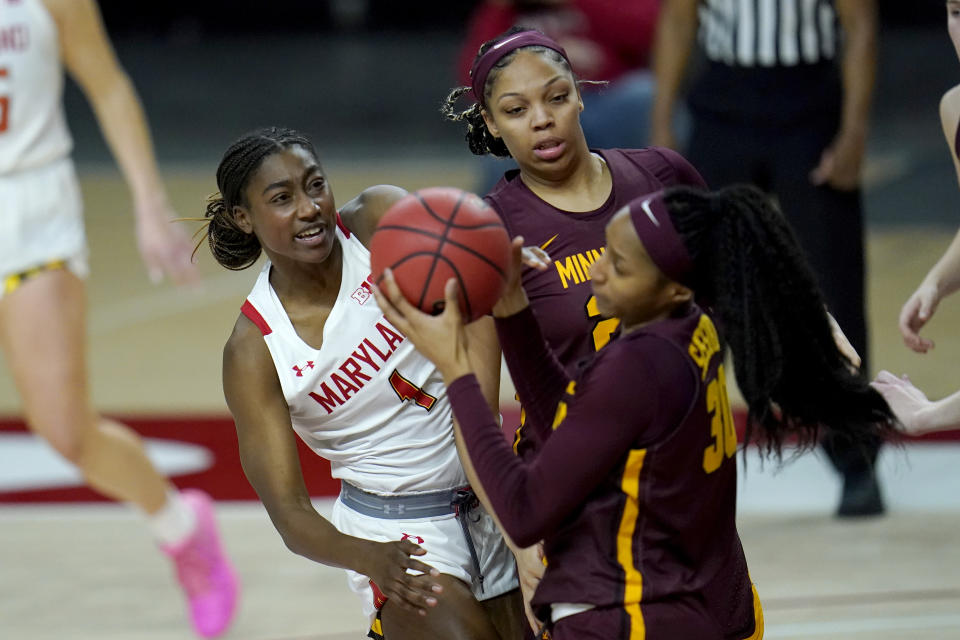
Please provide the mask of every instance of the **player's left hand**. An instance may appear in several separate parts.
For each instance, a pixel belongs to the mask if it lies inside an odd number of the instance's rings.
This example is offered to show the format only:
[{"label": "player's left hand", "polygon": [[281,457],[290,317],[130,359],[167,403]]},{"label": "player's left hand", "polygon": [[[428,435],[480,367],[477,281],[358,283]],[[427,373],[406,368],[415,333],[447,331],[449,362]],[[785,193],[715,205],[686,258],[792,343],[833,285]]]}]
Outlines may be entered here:
[{"label": "player's left hand", "polygon": [[181,227],[174,223],[174,212],[167,206],[159,206],[148,210],[138,209],[136,231],[139,250],[151,281],[155,284],[160,283],[167,276],[176,284],[181,285],[196,284],[200,279],[199,271],[191,258],[193,247],[189,236]]},{"label": "player's left hand", "polygon": [[923,413],[931,408],[933,404],[922,391],[912,384],[906,376],[899,377],[883,369],[871,384],[884,398],[902,424],[905,432],[914,435],[928,432],[924,425]]},{"label": "player's left hand", "polygon": [[545,571],[543,551],[543,542],[514,552],[525,613],[529,624],[534,633],[539,633],[544,624],[536,617],[532,610],[531,601]]},{"label": "player's left hand", "polygon": [[374,295],[387,320],[405,335],[414,345],[421,354],[433,362],[443,374],[447,383],[473,371],[468,356],[467,335],[458,304],[457,281],[452,278],[446,282],[444,311],[438,315],[427,314],[408,302],[399,289],[390,269],[385,269],[380,285],[374,287]]}]

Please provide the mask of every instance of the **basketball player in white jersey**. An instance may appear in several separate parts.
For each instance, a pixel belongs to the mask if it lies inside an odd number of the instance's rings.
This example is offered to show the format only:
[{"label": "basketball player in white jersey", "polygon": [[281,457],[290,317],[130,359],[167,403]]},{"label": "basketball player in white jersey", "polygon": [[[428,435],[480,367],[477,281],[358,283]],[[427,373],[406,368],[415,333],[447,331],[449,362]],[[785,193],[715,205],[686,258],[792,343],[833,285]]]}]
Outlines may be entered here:
[{"label": "basketball player in white jersey", "polygon": [[134,89],[115,57],[93,0],[0,0],[0,286],[0,342],[22,400],[27,425],[80,470],[91,486],[109,497],[135,504],[147,515],[147,522],[162,550],[173,559],[189,600],[193,627],[201,636],[212,637],[225,630],[234,615],[238,583],[220,545],[209,497],[199,491],[178,492],[152,465],[134,431],[99,416],[89,401],[85,356],[85,279],[88,269],[81,197],[70,155],[72,144],[62,106],[64,66],[84,91],[134,198],[139,249],[154,281],[168,275],[179,283],[197,278],[189,259],[189,239],[169,222],[172,214],[156,167],[146,121]]},{"label": "basketball player in white jersey", "polygon": [[[249,268],[263,252],[269,257],[243,307],[224,351],[223,376],[226,400],[235,420],[243,469],[289,549],[314,561],[347,569],[349,587],[360,596],[374,638],[430,640],[520,638],[523,617],[513,558],[493,520],[465,488],[468,481],[456,452],[452,414],[440,373],[384,318],[371,293],[368,243],[379,217],[406,192],[394,186],[371,187],[339,210],[310,140],[292,130],[269,128],[246,134],[226,150],[217,172],[218,194],[209,201],[206,213],[208,242],[216,260],[229,269]],[[331,463],[332,473],[343,485],[329,522],[316,512],[305,487],[296,451],[296,436]],[[489,317],[472,325],[473,351],[491,404],[498,402],[500,359]]]}]

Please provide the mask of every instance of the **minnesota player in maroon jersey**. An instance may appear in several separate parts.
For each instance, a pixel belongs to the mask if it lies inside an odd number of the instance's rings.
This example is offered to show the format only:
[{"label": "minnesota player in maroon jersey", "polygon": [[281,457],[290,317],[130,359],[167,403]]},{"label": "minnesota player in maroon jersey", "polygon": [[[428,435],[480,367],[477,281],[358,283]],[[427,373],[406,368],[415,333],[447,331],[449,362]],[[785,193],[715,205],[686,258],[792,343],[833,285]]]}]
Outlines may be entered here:
[{"label": "minnesota player in maroon jersey", "polygon": [[[542,317],[544,335],[562,363],[571,371],[578,361],[605,345],[618,321],[601,319],[589,285],[591,265],[597,260],[604,245],[604,228],[615,212],[634,199],[670,185],[706,186],[697,171],[677,153],[667,148],[591,150],[580,126],[580,82],[574,75],[564,49],[555,41],[536,30],[514,29],[482,46],[471,71],[472,87],[459,87],[448,95],[443,110],[448,119],[468,123],[467,141],[473,154],[513,158],[519,168],[506,172],[505,176],[484,198],[498,211],[512,236],[522,235],[529,245],[544,248],[552,258],[552,267],[546,271],[528,270],[522,279],[531,303]],[[475,101],[469,109],[458,113],[454,105],[465,94]],[[518,448],[522,453],[528,444],[525,432],[518,432]]]},{"label": "minnesota player in maroon jersey", "polygon": [[[682,156],[667,148],[629,149],[591,149],[581,127],[580,81],[575,77],[565,50],[556,41],[535,30],[513,29],[482,45],[471,67],[471,86],[454,89],[446,98],[442,111],[449,120],[466,122],[468,146],[473,154],[513,158],[517,165],[484,198],[501,216],[511,236],[522,235],[530,246],[546,249],[552,259],[549,270],[527,269],[522,280],[532,306],[537,309],[547,341],[568,371],[607,343],[619,320],[601,318],[589,284],[591,267],[604,247],[604,228],[614,213],[635,198],[670,185],[706,186],[699,174]],[[518,555],[521,583],[528,600],[544,568],[536,553]],[[516,431],[515,450],[525,457],[538,446],[534,431],[523,428],[526,412],[521,411],[521,425],[506,425]],[[464,111],[457,111],[456,104],[461,97],[470,97],[474,103]]]},{"label": "minnesota player in maroon jersey", "polygon": [[[458,435],[505,531],[520,545],[544,539],[548,566],[532,601],[537,615],[551,627],[554,640],[625,638],[727,640],[763,637],[763,616],[735,526],[737,435],[731,418],[723,361],[729,344],[738,382],[748,404],[748,439],[755,430],[767,452],[779,456],[786,437],[810,448],[828,428],[855,447],[895,432],[896,422],[884,400],[838,350],[815,278],[783,217],[766,196],[751,186],[734,186],[715,193],[680,187],[638,198],[615,214],[606,229],[606,247],[591,269],[591,286],[601,315],[620,320],[619,331],[609,345],[571,376],[549,347],[518,276],[493,310],[503,350],[527,414],[527,423],[543,443],[534,457],[515,457],[485,403],[465,353],[465,335],[455,301],[456,283],[447,283],[447,309],[440,317],[422,314],[403,299],[390,276],[376,296],[387,317],[442,371],[459,425]],[[516,272],[523,239],[514,238]]]}]

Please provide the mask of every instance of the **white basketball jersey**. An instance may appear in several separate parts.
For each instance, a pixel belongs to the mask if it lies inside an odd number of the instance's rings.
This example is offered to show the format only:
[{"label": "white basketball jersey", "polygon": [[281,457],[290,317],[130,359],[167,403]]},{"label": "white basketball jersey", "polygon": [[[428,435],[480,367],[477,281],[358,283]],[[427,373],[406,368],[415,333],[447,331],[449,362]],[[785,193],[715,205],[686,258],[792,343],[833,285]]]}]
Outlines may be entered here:
[{"label": "white basketball jersey", "polygon": [[290,413],[294,430],[315,452],[331,462],[332,475],[373,493],[392,494],[430,491],[466,485],[466,479],[456,452],[452,424],[453,416],[441,375],[431,362],[419,354],[405,337],[385,319],[371,292],[369,251],[338,221],[336,235],[342,247],[343,265],[339,294],[323,329],[323,342],[319,351],[306,344],[298,335],[269,281],[271,265],[267,262],[241,311],[259,327],[271,354]]},{"label": "white basketball jersey", "polygon": [[57,29],[53,19],[41,0],[0,0],[0,176],[45,165],[69,154],[72,144],[62,105],[63,79]]}]

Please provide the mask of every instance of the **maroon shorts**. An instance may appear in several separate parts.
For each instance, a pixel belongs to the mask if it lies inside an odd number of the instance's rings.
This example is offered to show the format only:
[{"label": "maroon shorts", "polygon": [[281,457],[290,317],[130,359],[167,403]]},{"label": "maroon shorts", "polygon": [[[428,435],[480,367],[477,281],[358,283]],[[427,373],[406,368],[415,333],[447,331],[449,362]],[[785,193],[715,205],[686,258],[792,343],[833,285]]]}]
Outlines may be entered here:
[{"label": "maroon shorts", "polygon": [[[644,640],[674,640],[678,639],[723,640],[724,636],[715,620],[700,607],[693,603],[678,601],[667,603],[650,603],[642,605],[642,623],[645,628]],[[631,625],[635,624],[624,608],[605,608],[590,610],[560,619],[553,626],[551,640],[612,640],[627,639],[631,637]]]}]

